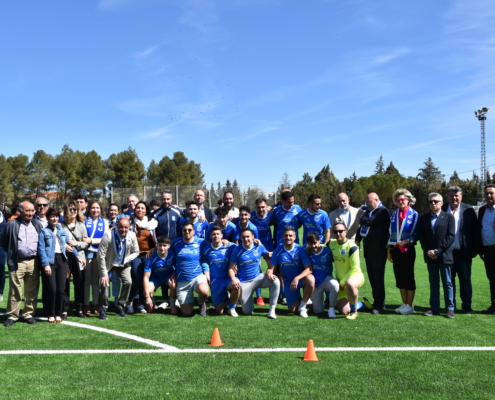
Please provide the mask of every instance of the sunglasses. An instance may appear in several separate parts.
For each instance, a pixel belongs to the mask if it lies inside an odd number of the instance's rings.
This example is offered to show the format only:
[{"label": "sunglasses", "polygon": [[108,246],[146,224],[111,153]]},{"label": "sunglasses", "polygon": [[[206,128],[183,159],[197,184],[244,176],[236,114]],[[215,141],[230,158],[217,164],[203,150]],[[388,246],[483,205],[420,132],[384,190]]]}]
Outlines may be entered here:
[{"label": "sunglasses", "polygon": [[48,204],[36,204],[38,208],[39,207],[48,207]]},{"label": "sunglasses", "polygon": [[70,208],[69,211],[72,212],[77,212],[77,209],[73,208]]},{"label": "sunglasses", "polygon": [[182,232],[187,232],[188,233],[193,231],[193,229],[183,229]]},{"label": "sunglasses", "polygon": [[405,198],[401,198],[396,200],[397,203],[401,203],[407,201],[407,199]]},{"label": "sunglasses", "polygon": [[344,230],[333,230],[333,233],[336,234],[341,234],[346,231]]},{"label": "sunglasses", "polygon": [[443,201],[437,200],[430,200],[429,203],[432,204],[436,204],[441,202]]},{"label": "sunglasses", "polygon": [[321,201],[320,203],[312,203],[316,206],[322,206],[322,205]]}]

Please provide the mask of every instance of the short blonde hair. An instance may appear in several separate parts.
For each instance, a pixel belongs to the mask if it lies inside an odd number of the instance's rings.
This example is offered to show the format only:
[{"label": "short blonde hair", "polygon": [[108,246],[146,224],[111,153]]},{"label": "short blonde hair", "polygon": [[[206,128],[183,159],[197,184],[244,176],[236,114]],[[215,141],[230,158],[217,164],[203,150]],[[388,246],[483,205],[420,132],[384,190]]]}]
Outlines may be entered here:
[{"label": "short blonde hair", "polygon": [[408,199],[409,203],[411,206],[415,204],[416,202],[416,200],[414,196],[406,189],[398,189],[394,192],[393,197],[394,203],[395,203],[397,198],[402,195],[406,197]]}]

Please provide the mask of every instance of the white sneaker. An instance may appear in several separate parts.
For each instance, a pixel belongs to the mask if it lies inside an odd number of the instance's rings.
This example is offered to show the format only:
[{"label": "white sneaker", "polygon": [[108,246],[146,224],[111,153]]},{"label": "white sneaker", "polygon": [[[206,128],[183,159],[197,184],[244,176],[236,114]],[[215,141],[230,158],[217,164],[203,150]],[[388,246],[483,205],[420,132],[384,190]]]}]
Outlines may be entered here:
[{"label": "white sneaker", "polygon": [[228,308],[227,312],[228,314],[229,315],[233,317],[238,317],[238,313],[236,312],[235,308]]},{"label": "white sneaker", "polygon": [[399,314],[400,312],[407,304],[403,304],[405,303],[401,304],[397,309],[396,307],[395,312]]},{"label": "white sneaker", "polygon": [[3,295],[0,294],[0,302],[3,302],[4,298]]},{"label": "white sneaker", "polygon": [[414,307],[406,304],[405,305],[400,311],[400,314],[404,315],[413,314],[414,312]]},{"label": "white sneaker", "polygon": [[162,309],[166,309],[169,305],[170,304],[166,301],[163,302],[156,307],[157,308]]},{"label": "white sneaker", "polygon": [[335,310],[332,306],[332,308],[329,308],[328,312],[328,316],[329,318],[334,319],[336,318]]},{"label": "white sneaker", "polygon": [[268,312],[267,317],[270,319],[275,319],[277,318],[275,312],[275,307],[270,307]]},{"label": "white sneaker", "polygon": [[308,316],[307,309],[305,308],[301,309],[300,308],[299,313],[300,317],[305,318],[309,317]]}]

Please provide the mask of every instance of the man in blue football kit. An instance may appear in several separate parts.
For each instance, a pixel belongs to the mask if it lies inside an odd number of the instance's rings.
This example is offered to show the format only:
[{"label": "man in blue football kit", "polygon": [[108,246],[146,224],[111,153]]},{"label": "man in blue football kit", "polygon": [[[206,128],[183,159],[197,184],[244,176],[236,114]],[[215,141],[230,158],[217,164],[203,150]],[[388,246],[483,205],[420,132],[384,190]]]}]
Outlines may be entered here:
[{"label": "man in blue football kit", "polygon": [[308,198],[308,208],[299,213],[298,216],[299,223],[303,226],[304,230],[303,239],[303,245],[307,245],[307,235],[311,232],[317,232],[319,237],[320,243],[324,245],[330,240],[330,232],[331,224],[327,213],[321,209],[322,204],[320,196],[316,194],[311,194]]},{"label": "man in blue football kit", "polygon": [[271,252],[275,250],[275,246],[274,241],[272,236],[271,225],[273,225],[273,221],[274,217],[273,214],[267,211],[267,206],[265,198],[260,198],[255,201],[256,206],[256,210],[251,212],[250,222],[255,225],[258,230],[258,237],[261,242],[267,250]]},{"label": "man in blue football kit", "polygon": [[203,240],[194,236],[194,225],[189,222],[185,222],[182,227],[182,232],[183,236],[172,241],[171,250],[175,253],[176,261],[175,263],[177,284],[176,291],[181,310],[182,315],[187,316],[192,316],[194,300],[194,292],[198,293],[198,301],[200,308],[200,314],[205,317],[207,313],[205,302],[209,293],[209,288],[206,275],[205,276],[201,262],[200,246]]},{"label": "man in blue football kit", "polygon": [[237,244],[239,237],[235,224],[228,220],[228,210],[224,207],[218,207],[215,211],[216,219],[214,223],[209,225],[205,235],[205,241],[211,242],[210,236],[212,227],[216,225],[220,227],[222,231],[223,238],[233,243]]},{"label": "man in blue football kit", "polygon": [[[254,233],[248,228],[244,228],[241,234],[242,244],[237,246],[232,253],[230,261],[229,275],[233,285],[237,290],[241,289],[241,305],[245,315],[250,315],[254,309],[253,292],[259,288],[269,288],[270,294],[268,318],[275,319],[276,317],[275,310],[280,288],[280,283],[277,277],[271,273],[266,275],[261,272],[260,267],[261,257],[269,257],[270,254],[261,243],[258,247],[253,243],[254,237]],[[238,281],[235,280],[235,273],[237,270]]]},{"label": "man in blue football kit", "polygon": [[181,218],[180,223],[180,228],[187,221],[193,223],[195,232],[194,236],[205,239],[205,233],[209,225],[206,220],[201,221],[199,217],[199,209],[200,205],[193,201],[187,203],[187,213],[188,217]]},{"label": "man in blue football kit", "polygon": [[[271,271],[279,265],[286,289],[285,292],[289,311],[294,313],[298,311],[300,316],[304,318],[308,317],[306,306],[314,291],[315,285],[315,279],[312,273],[312,267],[305,248],[295,243],[296,234],[294,227],[288,226],[284,229],[283,236],[284,243],[278,246],[271,258],[267,271]],[[304,288],[302,297],[301,299],[300,288]]]},{"label": "man in blue football kit", "polygon": [[[228,302],[228,314],[234,317],[239,316],[235,310],[239,295],[239,290],[235,288],[229,275],[229,269],[230,259],[232,252],[236,246],[232,243],[226,244],[222,243],[222,232],[221,228],[214,225],[210,232],[211,243],[204,241],[201,247],[201,254],[203,262],[208,265],[212,302],[216,312],[222,314]],[[232,292],[229,300],[228,291]]]},{"label": "man in blue football kit", "polygon": [[297,231],[301,224],[298,218],[298,214],[303,211],[300,206],[294,204],[294,194],[290,191],[285,191],[281,193],[281,205],[273,210],[273,214],[276,226],[276,244],[278,245],[283,244],[284,229],[289,226],[293,227],[296,235],[295,242],[299,243]]},{"label": "man in blue football kit", "polygon": [[157,237],[156,249],[151,257],[147,259],[144,269],[143,283],[145,300],[147,311],[152,312],[154,307],[153,300],[153,294],[155,290],[163,285],[167,285],[170,289],[170,294],[171,314],[177,314],[176,299],[176,295],[175,291],[176,285],[176,280],[174,264],[175,264],[175,253],[170,249],[170,239],[164,236]]},{"label": "man in blue football kit", "polygon": [[307,237],[308,245],[310,251],[309,256],[313,270],[313,275],[315,279],[315,289],[311,298],[313,305],[313,311],[317,314],[324,313],[324,292],[329,292],[329,309],[328,314],[329,318],[336,318],[335,309],[337,302],[337,296],[340,288],[339,283],[332,275],[333,269],[333,257],[330,249],[321,245],[318,232],[310,232]]}]

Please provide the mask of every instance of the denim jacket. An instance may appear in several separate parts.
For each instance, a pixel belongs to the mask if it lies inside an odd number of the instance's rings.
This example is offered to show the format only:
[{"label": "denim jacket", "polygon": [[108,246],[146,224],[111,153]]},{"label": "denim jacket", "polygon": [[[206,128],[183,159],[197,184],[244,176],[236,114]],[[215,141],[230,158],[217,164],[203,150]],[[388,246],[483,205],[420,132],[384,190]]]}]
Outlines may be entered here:
[{"label": "denim jacket", "polygon": [[[54,235],[54,231],[53,226],[49,225],[45,228],[41,229],[39,233],[38,250],[38,254],[41,260],[41,266],[46,266],[54,263],[55,257],[55,244],[57,239]],[[69,239],[66,233],[58,223],[57,226],[57,235],[60,240],[60,246],[64,259],[67,260],[66,250],[66,246]],[[75,253],[76,257],[79,256]]]}]

